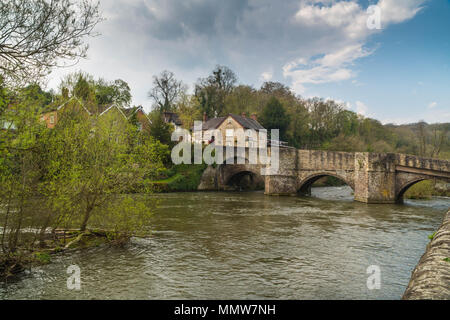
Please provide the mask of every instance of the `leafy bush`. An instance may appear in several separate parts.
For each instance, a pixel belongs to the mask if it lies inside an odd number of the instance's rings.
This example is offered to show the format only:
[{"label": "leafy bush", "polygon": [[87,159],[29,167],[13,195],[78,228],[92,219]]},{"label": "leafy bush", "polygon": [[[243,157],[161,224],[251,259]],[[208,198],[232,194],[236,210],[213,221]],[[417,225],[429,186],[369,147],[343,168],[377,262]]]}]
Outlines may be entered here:
[{"label": "leafy bush", "polygon": [[174,168],[176,170],[177,174],[173,180],[168,183],[168,189],[171,191],[196,191],[200,183],[203,172],[206,169],[207,165],[203,164],[201,165],[179,165]]}]

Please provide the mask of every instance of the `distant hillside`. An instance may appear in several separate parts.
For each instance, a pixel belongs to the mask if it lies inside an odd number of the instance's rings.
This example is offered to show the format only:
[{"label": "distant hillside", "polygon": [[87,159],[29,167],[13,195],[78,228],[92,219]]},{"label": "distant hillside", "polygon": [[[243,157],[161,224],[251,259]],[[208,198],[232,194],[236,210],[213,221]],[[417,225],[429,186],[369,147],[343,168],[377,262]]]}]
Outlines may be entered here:
[{"label": "distant hillside", "polygon": [[401,125],[386,124],[385,127],[395,133],[398,138],[396,149],[397,152],[411,153],[427,157],[433,157],[437,158],[450,159],[450,123],[432,124],[428,124],[423,122]]}]

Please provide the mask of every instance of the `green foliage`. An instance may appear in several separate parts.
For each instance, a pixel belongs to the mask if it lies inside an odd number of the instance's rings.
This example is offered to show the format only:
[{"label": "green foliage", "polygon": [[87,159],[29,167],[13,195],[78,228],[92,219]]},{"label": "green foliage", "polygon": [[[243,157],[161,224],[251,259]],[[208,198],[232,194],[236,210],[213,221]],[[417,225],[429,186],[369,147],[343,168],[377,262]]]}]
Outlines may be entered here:
[{"label": "green foliage", "polygon": [[186,94],[182,94],[178,103],[176,107],[176,111],[182,123],[183,128],[190,130],[194,125],[194,121],[202,119],[202,114],[200,104],[197,97],[194,95],[190,96]]},{"label": "green foliage", "polygon": [[153,111],[149,116],[151,120],[150,131],[150,135],[155,139],[159,141],[163,144],[170,145],[172,145],[171,137],[172,131],[173,133],[174,128],[171,124],[167,123],[163,120],[162,114],[158,111]]},{"label": "green foliage", "polygon": [[[2,111],[1,120],[14,124],[14,129],[1,130],[0,150],[0,227],[5,231],[0,236],[1,264],[6,272],[23,261],[38,247],[48,245],[48,230],[59,228],[79,228],[84,231],[93,222],[112,228],[117,239],[127,239],[138,231],[142,231],[139,226],[144,224],[153,207],[144,201],[139,204],[131,204],[130,200],[125,200],[114,206],[112,205],[119,194],[131,192],[151,192],[144,180],[158,176],[169,155],[169,147],[142,132],[138,132],[119,112],[110,112],[101,117],[86,117],[87,113],[73,110],[59,114],[59,120],[54,129],[48,129],[41,119],[41,113],[46,107],[50,97],[34,84],[14,93],[14,102]],[[81,99],[89,99],[84,93],[91,94],[89,87],[83,85],[89,82],[79,78],[74,88]],[[45,263],[49,258],[40,251],[33,257]]]},{"label": "green foliage", "polygon": [[41,264],[47,264],[51,262],[51,257],[49,253],[47,252],[35,252],[34,255],[35,260],[36,260]]},{"label": "green foliage", "polygon": [[283,106],[277,98],[272,97],[266,105],[263,110],[260,120],[263,126],[268,130],[273,129],[279,129],[280,140],[286,140],[287,136],[286,137],[286,132],[289,125],[290,120],[289,115],[287,115]]},{"label": "green foliage", "polygon": [[175,166],[175,171],[176,173],[173,180],[168,182],[168,187],[169,191],[196,191],[200,183],[202,175],[207,166],[206,164],[198,165],[185,165],[181,165]]},{"label": "green foliage", "polygon": [[234,72],[227,67],[218,65],[212,72],[212,74],[206,78],[200,79],[199,80],[195,87],[195,95],[198,100],[202,114],[206,112],[209,118],[223,115],[226,111],[226,98],[233,90],[237,81],[237,78]]},{"label": "green foliage", "polygon": [[60,85],[62,99],[61,103],[65,102],[70,96],[75,97],[83,101],[88,110],[93,114],[97,114],[104,110],[105,107],[114,103],[121,107],[126,107],[130,105],[131,99],[131,90],[127,82],[120,79],[109,81],[101,78],[96,80],[89,74],[80,71],[65,76]]},{"label": "green foliage", "polygon": [[427,239],[433,240],[436,234],[436,232],[435,232],[427,237],[429,238]]},{"label": "green foliage", "polygon": [[131,102],[131,91],[129,86],[124,80],[118,79],[112,82],[108,82],[102,79],[100,79],[94,84],[95,88],[95,93],[97,102],[101,105],[106,105],[110,104],[115,103],[123,107],[128,106]]},{"label": "green foliage", "polygon": [[202,175],[207,166],[206,164],[198,165],[192,165],[182,164],[180,165],[176,165],[172,168],[164,171],[163,174],[164,178],[158,180],[152,181],[148,181],[150,185],[154,188],[159,192],[174,192],[195,191],[197,190],[201,180]]},{"label": "green foliage", "polygon": [[[434,183],[434,182],[430,180],[426,180],[415,184],[406,191],[404,197],[408,199],[430,199],[434,195],[438,195],[442,194],[439,191],[435,190]],[[442,195],[447,195],[444,191]]]},{"label": "green foliage", "polygon": [[148,221],[152,215],[153,208],[155,204],[150,198],[140,198],[137,200],[130,196],[122,196],[118,199],[115,199],[99,209],[93,220],[92,224],[96,227],[108,230],[107,234],[108,238],[121,244],[128,241],[133,236],[145,235],[147,232]]}]

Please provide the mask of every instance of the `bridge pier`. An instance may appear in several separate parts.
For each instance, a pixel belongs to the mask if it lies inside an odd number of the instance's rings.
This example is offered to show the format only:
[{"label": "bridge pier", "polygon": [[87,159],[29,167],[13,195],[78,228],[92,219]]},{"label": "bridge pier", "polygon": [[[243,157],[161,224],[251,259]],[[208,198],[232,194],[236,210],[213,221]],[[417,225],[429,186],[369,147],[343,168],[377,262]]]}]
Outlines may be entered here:
[{"label": "bridge pier", "polygon": [[[282,148],[278,150],[279,154],[279,160],[278,169],[276,174],[272,174],[270,167],[266,167],[265,184],[265,195],[282,196],[293,196],[297,194],[297,182],[298,160],[298,154],[296,149],[290,148]],[[272,151],[270,149],[270,154]]]},{"label": "bridge pier", "polygon": [[355,201],[374,204],[379,203],[387,204],[388,203],[396,203],[396,183],[395,160],[395,154],[360,153],[355,153],[355,188],[354,193]]},{"label": "bridge pier", "polygon": [[273,196],[293,196],[297,195],[296,182],[296,176],[270,175],[266,175],[265,178],[265,194]]}]

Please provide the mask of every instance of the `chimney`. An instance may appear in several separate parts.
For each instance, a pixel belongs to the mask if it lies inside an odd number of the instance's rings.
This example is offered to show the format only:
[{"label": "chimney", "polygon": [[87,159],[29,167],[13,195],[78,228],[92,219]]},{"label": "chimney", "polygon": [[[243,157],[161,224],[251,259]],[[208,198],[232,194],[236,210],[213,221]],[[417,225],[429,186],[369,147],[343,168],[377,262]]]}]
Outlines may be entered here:
[{"label": "chimney", "polygon": [[246,113],[244,111],[242,114],[242,117],[246,118]]},{"label": "chimney", "polygon": [[205,124],[208,120],[208,117],[206,112],[204,112],[203,117],[203,121]]},{"label": "chimney", "polygon": [[252,119],[256,121],[258,121],[257,118],[257,114],[255,113],[254,112],[251,116]]}]

